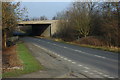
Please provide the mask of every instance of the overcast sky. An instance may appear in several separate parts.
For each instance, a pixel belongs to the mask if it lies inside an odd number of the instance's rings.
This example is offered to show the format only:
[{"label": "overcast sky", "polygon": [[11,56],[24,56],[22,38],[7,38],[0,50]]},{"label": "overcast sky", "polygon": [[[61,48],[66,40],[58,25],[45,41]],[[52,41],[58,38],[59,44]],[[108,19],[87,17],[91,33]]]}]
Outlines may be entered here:
[{"label": "overcast sky", "polygon": [[68,8],[71,3],[72,2],[23,2],[21,3],[22,5],[20,6],[25,7],[26,7],[28,11],[28,15],[30,18],[33,17],[39,17],[44,15],[45,16],[49,19],[53,19],[51,18],[56,15],[57,12],[60,12]]}]

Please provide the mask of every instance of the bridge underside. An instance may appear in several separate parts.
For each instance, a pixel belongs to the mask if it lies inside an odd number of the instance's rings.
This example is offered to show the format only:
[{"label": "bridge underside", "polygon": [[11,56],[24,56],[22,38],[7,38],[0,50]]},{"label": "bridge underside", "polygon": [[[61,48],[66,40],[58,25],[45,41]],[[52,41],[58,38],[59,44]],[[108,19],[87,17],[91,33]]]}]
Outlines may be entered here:
[{"label": "bridge underside", "polygon": [[50,37],[51,35],[51,24],[25,24],[27,25],[23,24],[25,25],[20,25],[18,26],[29,27],[27,26],[32,27],[29,29],[32,29],[31,32],[32,30],[31,35],[32,36],[37,36]]}]

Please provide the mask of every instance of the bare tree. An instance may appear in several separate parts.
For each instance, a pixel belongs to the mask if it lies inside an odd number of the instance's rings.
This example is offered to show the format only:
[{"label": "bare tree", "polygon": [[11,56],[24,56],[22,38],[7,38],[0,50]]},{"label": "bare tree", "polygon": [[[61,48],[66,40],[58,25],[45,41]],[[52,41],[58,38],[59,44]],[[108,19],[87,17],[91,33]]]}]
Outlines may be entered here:
[{"label": "bare tree", "polygon": [[42,16],[41,15],[40,20],[48,20],[46,16]]},{"label": "bare tree", "polygon": [[91,16],[93,12],[92,12],[94,8],[95,4],[91,3],[86,3],[74,2],[72,5],[71,9],[70,7],[70,12],[69,12],[71,16],[70,20],[73,20],[71,21],[75,24],[73,24],[75,27],[77,32],[79,32],[79,35],[83,35],[85,38],[88,34],[89,35],[91,28],[91,18],[92,20]]},{"label": "bare tree", "polygon": [[16,26],[17,28],[17,23],[20,19],[21,20],[22,15],[24,10],[26,9],[22,8],[24,9],[20,9],[20,2],[15,3],[7,2],[3,2],[2,5],[2,29],[3,35],[2,33],[3,39],[2,37],[3,41],[3,48],[6,48],[6,38],[9,37],[12,32],[15,28]]}]

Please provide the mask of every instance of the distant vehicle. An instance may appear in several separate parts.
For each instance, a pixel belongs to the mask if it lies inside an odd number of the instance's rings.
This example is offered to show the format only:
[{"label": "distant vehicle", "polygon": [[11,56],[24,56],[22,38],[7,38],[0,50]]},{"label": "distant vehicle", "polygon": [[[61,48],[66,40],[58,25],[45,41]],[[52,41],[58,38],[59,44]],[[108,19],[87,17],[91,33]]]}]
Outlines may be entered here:
[{"label": "distant vehicle", "polygon": [[24,33],[15,31],[14,33],[13,31],[13,36],[26,36],[28,34]]},{"label": "distant vehicle", "polygon": [[29,21],[29,19],[25,19],[22,21]]}]

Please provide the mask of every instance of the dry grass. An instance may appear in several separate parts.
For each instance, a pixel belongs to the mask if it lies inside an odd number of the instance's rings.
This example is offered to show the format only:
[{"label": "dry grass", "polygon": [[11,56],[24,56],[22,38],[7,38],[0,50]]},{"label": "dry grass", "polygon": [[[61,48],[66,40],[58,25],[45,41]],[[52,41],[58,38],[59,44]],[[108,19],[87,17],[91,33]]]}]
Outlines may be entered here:
[{"label": "dry grass", "polygon": [[99,46],[105,46],[106,44],[106,42],[102,39],[98,38],[94,36],[90,36],[88,37],[79,38],[81,39],[79,41],[75,41],[75,43],[80,44],[90,45]]},{"label": "dry grass", "polygon": [[21,63],[19,59],[18,58],[16,51],[16,46],[12,46],[8,48],[3,51],[2,56],[2,64],[3,72],[5,72],[9,70],[8,68],[16,67],[17,65],[17,67],[22,65],[21,64]]}]

